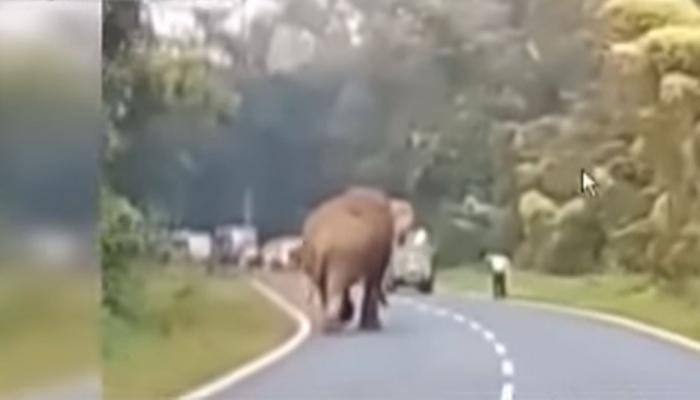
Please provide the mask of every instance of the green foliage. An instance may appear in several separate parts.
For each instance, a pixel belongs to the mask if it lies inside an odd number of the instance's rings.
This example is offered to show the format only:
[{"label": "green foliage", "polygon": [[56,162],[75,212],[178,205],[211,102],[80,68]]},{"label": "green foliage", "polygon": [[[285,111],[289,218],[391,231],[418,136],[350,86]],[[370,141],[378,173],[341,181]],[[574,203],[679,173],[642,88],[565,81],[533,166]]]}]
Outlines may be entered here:
[{"label": "green foliage", "polygon": [[645,49],[648,56],[655,66],[658,72],[662,75],[671,72],[680,72],[700,77],[700,19],[697,26],[670,26],[657,29],[651,31],[639,39],[639,44]]},{"label": "green foliage", "polygon": [[143,218],[140,212],[136,209],[125,199],[113,193],[110,189],[103,187],[101,191],[100,246],[102,261],[102,268],[103,294],[102,303],[109,313],[131,320],[137,319],[140,314],[140,297],[141,283],[136,271],[132,268],[132,263],[142,252],[144,248],[143,225]]},{"label": "green foliage", "polygon": [[609,0],[601,7],[599,15],[603,20],[612,40],[624,41],[636,38],[652,30],[670,25],[691,25],[700,23],[700,11],[697,6],[692,0]]},{"label": "green foliage", "polygon": [[[608,0],[598,10],[606,29],[598,31],[599,39],[610,42],[609,57],[604,57],[604,76],[600,86],[602,97],[582,100],[587,107],[605,98],[606,118],[600,118],[590,130],[601,141],[610,143],[613,135],[621,137],[620,125],[631,132],[625,140],[629,144],[634,143],[631,150],[623,147],[621,155],[610,154],[590,162],[610,181],[602,186],[620,188],[623,183],[632,183],[629,169],[623,165],[643,165],[650,170],[647,178],[636,181],[632,191],[640,206],[632,215],[629,203],[615,205],[614,201],[601,201],[595,218],[584,210],[577,211],[574,202],[568,202],[556,212],[559,216],[539,235],[531,228],[518,256],[531,266],[550,273],[571,275],[589,272],[605,265],[626,270],[643,271],[654,275],[658,283],[678,285],[688,280],[697,259],[697,232],[684,237],[683,230],[697,221],[698,214],[692,211],[698,199],[694,186],[698,175],[697,165],[690,149],[700,93],[700,8],[691,0]],[[544,137],[534,152],[539,160],[554,159],[554,164],[571,161],[571,156],[549,151],[558,147]],[[547,194],[544,176],[556,176],[556,171],[544,171],[541,179],[533,181],[533,185]],[[573,114],[566,117],[572,125],[585,125],[587,118]],[[560,135],[557,141],[568,146],[574,146],[576,142]],[[533,224],[521,210],[527,229]],[[614,210],[622,205],[628,207],[621,213]],[[560,201],[572,200],[565,192]],[[577,218],[559,218],[567,213]],[[605,217],[614,214],[617,222]],[[620,218],[629,213],[631,218]]]},{"label": "green foliage", "polygon": [[[136,324],[127,323],[120,319],[106,318],[104,326],[106,330],[103,341],[110,350],[103,365],[104,395],[106,399],[151,399],[174,398],[211,376],[238,366],[281,342],[293,332],[293,324],[274,306],[243,280],[209,278],[194,273],[190,265],[184,265],[182,269],[176,268],[150,273],[145,276],[143,309],[148,317]],[[153,271],[158,267],[147,262],[141,265],[141,269]]]},{"label": "green foliage", "polygon": [[437,250],[436,259],[436,263],[441,266],[446,267],[457,265],[467,260],[473,260],[477,258],[480,250],[484,244],[484,237],[485,227],[477,223],[472,223],[467,226],[460,224],[451,212],[442,208],[439,213],[433,225]]},{"label": "green foliage", "polygon": [[233,116],[237,103],[237,98],[216,87],[212,79],[212,73],[203,49],[192,48],[160,48],[142,45],[121,53],[114,61],[109,63],[105,70],[105,98],[109,106],[111,117],[119,126],[123,124],[133,127],[143,124],[152,116],[169,112],[188,113],[194,118],[215,124],[229,120]]}]

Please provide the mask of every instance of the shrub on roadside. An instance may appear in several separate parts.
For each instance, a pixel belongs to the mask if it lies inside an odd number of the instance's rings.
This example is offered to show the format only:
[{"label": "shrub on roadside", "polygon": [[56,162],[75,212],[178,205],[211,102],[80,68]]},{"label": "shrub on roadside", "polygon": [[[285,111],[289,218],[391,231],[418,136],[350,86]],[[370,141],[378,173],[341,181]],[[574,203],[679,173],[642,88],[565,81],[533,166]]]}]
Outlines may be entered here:
[{"label": "shrub on roadside", "polygon": [[131,264],[141,252],[143,247],[143,241],[141,233],[142,219],[141,213],[125,199],[117,195],[107,188],[103,187],[101,191],[100,248],[101,254],[103,292],[102,304],[110,314],[133,321],[139,317],[140,309],[142,284],[137,273]]},{"label": "shrub on roadside", "polygon": [[598,16],[606,22],[608,32],[614,40],[629,40],[640,36],[651,30],[674,24],[689,25],[700,23],[700,11],[692,0],[610,0],[603,5]]}]

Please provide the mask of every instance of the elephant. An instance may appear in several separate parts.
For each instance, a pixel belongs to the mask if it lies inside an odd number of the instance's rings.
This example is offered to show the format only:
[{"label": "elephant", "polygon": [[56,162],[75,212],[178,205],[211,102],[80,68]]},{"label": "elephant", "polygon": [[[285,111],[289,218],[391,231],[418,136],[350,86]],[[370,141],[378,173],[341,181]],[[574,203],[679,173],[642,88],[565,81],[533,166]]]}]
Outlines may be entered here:
[{"label": "elephant", "polygon": [[368,200],[373,199],[381,202],[388,201],[393,218],[394,232],[394,241],[396,245],[402,245],[408,233],[415,227],[416,221],[415,211],[412,204],[408,200],[401,198],[390,198],[383,192],[375,188],[360,186],[352,186],[346,190],[345,194],[355,197]]},{"label": "elephant", "polygon": [[324,330],[329,331],[336,331],[352,318],[355,310],[350,295],[350,289],[355,283],[364,282],[364,294],[361,309],[360,328],[366,330],[377,330],[381,328],[378,313],[379,304],[387,305],[382,285],[383,278],[391,256],[394,225],[388,198],[380,191],[369,188],[353,188],[320,204],[307,218],[304,224],[302,235],[302,244],[293,254],[296,263],[307,275],[316,287],[325,316]]},{"label": "elephant", "polygon": [[394,198],[389,201],[394,219],[394,237],[395,245],[400,246],[405,242],[405,239],[409,232],[415,227],[416,221],[415,212],[411,203],[403,199]]}]

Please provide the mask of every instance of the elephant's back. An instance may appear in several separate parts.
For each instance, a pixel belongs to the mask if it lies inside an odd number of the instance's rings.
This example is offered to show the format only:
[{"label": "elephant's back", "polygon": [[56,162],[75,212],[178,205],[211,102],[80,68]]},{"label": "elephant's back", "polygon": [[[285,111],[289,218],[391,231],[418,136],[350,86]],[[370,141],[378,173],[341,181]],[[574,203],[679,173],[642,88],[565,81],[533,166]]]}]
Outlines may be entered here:
[{"label": "elephant's back", "polygon": [[349,191],[341,195],[330,199],[320,205],[308,218],[304,227],[304,239],[320,251],[339,257],[371,257],[375,253],[380,252],[391,246],[393,231],[393,220],[388,198],[382,197],[380,191],[372,192]]},{"label": "elephant's back", "polygon": [[306,219],[303,230],[305,234],[310,234],[320,227],[326,227],[340,224],[344,222],[353,225],[365,223],[374,218],[377,218],[377,225],[384,224],[389,222],[393,224],[390,199],[381,191],[377,189],[358,186],[350,188],[343,193],[335,196],[321,203]]}]

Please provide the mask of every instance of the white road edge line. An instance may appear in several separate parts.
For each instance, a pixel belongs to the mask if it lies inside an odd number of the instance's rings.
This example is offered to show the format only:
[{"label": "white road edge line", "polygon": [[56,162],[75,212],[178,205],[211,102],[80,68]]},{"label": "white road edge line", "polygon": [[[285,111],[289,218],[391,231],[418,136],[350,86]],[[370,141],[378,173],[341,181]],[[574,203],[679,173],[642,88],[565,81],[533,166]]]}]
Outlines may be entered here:
[{"label": "white road edge line", "polygon": [[505,383],[502,387],[501,395],[500,400],[513,400],[514,396],[514,385],[511,383]]},{"label": "white road edge line", "polygon": [[580,309],[572,307],[560,305],[548,304],[535,301],[519,300],[509,300],[508,303],[516,305],[547,310],[591,319],[596,320],[620,327],[626,328],[684,348],[695,352],[700,353],[700,342],[694,340],[679,334],[674,333],[661,328],[654,327],[650,325],[627,318],[596,311]]},{"label": "white road edge line", "polygon": [[196,400],[209,397],[222,390],[231,386],[273,364],[288,355],[301,345],[310,334],[311,330],[311,323],[309,319],[302,311],[264,284],[255,278],[252,282],[254,288],[255,288],[287,314],[294,319],[298,327],[295,334],[288,340],[278,347],[240,367],[190,392],[179,398],[179,400]]},{"label": "white road edge line", "polygon": [[502,361],[501,366],[501,370],[503,375],[507,377],[512,377],[514,373],[514,366],[512,361],[507,359]]},{"label": "white road edge line", "polygon": [[494,348],[495,352],[500,356],[504,356],[507,352],[507,350],[506,346],[501,343],[497,343],[499,342],[495,343]]}]

